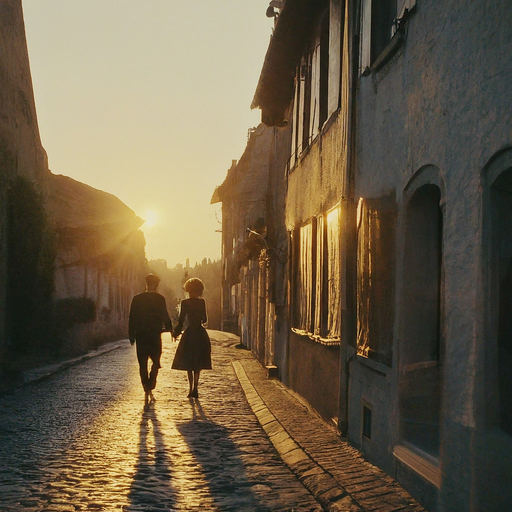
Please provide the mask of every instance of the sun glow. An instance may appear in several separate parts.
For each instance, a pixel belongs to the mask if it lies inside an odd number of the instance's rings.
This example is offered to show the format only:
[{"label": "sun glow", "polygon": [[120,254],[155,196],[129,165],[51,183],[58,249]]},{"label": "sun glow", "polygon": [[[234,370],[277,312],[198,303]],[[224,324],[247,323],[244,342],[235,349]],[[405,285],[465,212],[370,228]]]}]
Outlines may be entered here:
[{"label": "sun glow", "polygon": [[144,226],[145,227],[149,228],[155,226],[158,220],[158,216],[156,212],[152,210],[148,211],[147,211],[144,217],[145,221]]}]

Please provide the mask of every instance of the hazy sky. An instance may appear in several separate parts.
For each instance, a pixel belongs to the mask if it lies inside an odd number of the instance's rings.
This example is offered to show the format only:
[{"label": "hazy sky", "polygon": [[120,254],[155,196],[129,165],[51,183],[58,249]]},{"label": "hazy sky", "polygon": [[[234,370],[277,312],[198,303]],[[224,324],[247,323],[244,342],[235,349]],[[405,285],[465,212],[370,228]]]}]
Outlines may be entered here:
[{"label": "hazy sky", "polygon": [[232,159],[239,159],[246,145],[248,129],[260,123],[260,111],[251,111],[250,107],[274,22],[265,15],[269,0],[23,0],[25,21],[40,133],[52,173],[65,175],[116,195],[141,217],[149,221],[143,228],[146,236],[148,258],[164,258],[171,267],[189,257],[192,264],[204,258],[220,257],[220,223],[220,205],[212,206],[210,201],[214,188],[224,180]]}]

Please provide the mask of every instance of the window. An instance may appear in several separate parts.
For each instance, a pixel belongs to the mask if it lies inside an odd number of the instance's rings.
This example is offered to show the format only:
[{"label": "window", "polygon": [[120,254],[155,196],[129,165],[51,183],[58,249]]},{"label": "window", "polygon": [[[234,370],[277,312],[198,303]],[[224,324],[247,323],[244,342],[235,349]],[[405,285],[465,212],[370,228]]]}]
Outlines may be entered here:
[{"label": "window", "polygon": [[442,336],[443,244],[443,215],[440,204],[441,200],[441,191],[437,185],[428,183],[419,187],[414,193],[406,206],[403,290],[403,316],[404,322],[403,339],[401,343],[400,404],[402,439],[434,457],[439,457],[441,396],[441,368],[443,348]]},{"label": "window", "polygon": [[292,325],[295,331],[301,334],[306,334],[324,344],[339,343],[341,335],[341,302],[340,279],[341,266],[340,243],[340,206],[332,210],[315,218],[307,224],[295,230],[292,236],[292,281],[291,285],[292,293]]},{"label": "window", "polygon": [[327,231],[326,237],[327,241],[327,284],[328,294],[327,298],[328,310],[327,328],[325,335],[328,340],[339,341],[341,336],[341,283],[340,279],[341,271],[341,263],[340,240],[341,233],[340,226],[340,219],[341,209],[339,206],[329,211],[326,217]]},{"label": "window", "polygon": [[394,197],[366,200],[360,200],[358,207],[357,294],[357,351],[358,355],[370,358],[391,367],[392,359],[393,329],[394,317],[394,279],[395,257],[395,229],[396,217]]},{"label": "window", "polygon": [[397,32],[398,26],[398,20],[402,19],[405,13],[411,11],[415,6],[417,0],[363,0],[362,7],[361,50],[361,73],[372,66],[383,52]]},{"label": "window", "polygon": [[326,303],[327,298],[326,296],[327,288],[324,284],[326,278],[325,271],[328,264],[328,255],[325,249],[325,227],[324,216],[322,215],[316,219],[316,246],[315,301],[315,319],[313,332],[315,336],[322,336],[324,333],[324,328],[326,324],[326,316],[327,310],[321,306]]},{"label": "window", "polygon": [[297,70],[296,75],[294,105],[293,109],[294,113],[292,141],[292,146],[291,165],[294,165],[301,153],[309,146],[310,138],[311,100],[312,72],[312,53],[309,51],[302,56],[301,62]]},{"label": "window", "polygon": [[329,16],[329,9],[323,15],[320,28],[320,37],[319,88],[319,129],[321,129],[328,116],[328,104],[329,58],[330,49],[329,44],[329,25],[330,21]]},{"label": "window", "polygon": [[512,436],[512,402],[510,398],[512,394],[512,373],[510,369],[512,365],[512,316],[511,312],[512,306],[512,168],[501,174],[494,183],[492,189],[492,200],[494,208],[494,243],[495,255],[494,259],[498,281],[496,288],[497,296],[497,335],[499,414],[499,423],[501,430]]},{"label": "window", "polygon": [[371,37],[370,58],[373,63],[389,42],[394,34],[394,21],[397,16],[397,0],[373,0],[371,7]]},{"label": "window", "polygon": [[313,56],[311,52],[305,55],[301,64],[300,74],[301,84],[300,106],[301,110],[300,114],[302,118],[302,126],[300,131],[301,135],[301,148],[303,150],[309,146],[310,138],[310,124],[315,112],[311,112],[311,97],[313,66]]},{"label": "window", "polygon": [[[312,141],[320,131],[329,114],[329,89],[330,61],[332,57],[330,53],[330,10],[328,4],[317,20],[315,29],[303,55],[296,72],[294,106],[291,165],[294,165],[299,155],[310,146]],[[338,53],[337,58],[342,58]],[[339,38],[339,32],[335,36]]]},{"label": "window", "polygon": [[312,321],[311,320],[313,291],[313,252],[313,242],[312,238],[313,232],[312,222],[300,228],[300,265],[299,272],[300,294],[300,323],[299,328],[306,332],[311,332]]},{"label": "window", "polygon": [[362,425],[363,427],[362,431],[363,437],[368,438],[366,439],[371,439],[372,416],[372,412],[371,408],[366,405],[363,405],[363,420]]}]

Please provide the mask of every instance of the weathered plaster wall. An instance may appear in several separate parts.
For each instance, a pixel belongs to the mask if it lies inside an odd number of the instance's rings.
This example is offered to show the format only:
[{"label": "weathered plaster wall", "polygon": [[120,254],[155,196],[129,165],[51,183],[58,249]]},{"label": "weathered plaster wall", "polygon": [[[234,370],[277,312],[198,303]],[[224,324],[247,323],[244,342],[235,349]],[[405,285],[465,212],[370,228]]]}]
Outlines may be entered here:
[{"label": "weathered plaster wall", "polygon": [[306,399],[315,409],[319,414],[329,421],[337,421],[339,408],[339,381],[340,375],[339,346],[329,346],[321,345],[306,336],[301,336],[290,331],[288,369],[289,367],[288,382],[289,387]]},{"label": "weathered plaster wall", "polygon": [[[338,112],[327,122],[321,134],[301,156],[299,161],[290,172],[286,198],[285,217],[286,229],[291,230],[339,203],[344,189],[343,179],[346,161],[343,143],[343,129],[345,125],[345,118]],[[304,397],[324,418],[331,420],[339,417],[339,377],[340,367],[339,346],[327,347],[316,342],[305,336],[300,336],[289,330],[288,369],[283,380],[295,391]]]},{"label": "weathered plaster wall", "polygon": [[344,119],[342,115],[336,113],[322,135],[304,152],[299,161],[290,172],[288,183],[288,188],[286,200],[286,225],[289,231],[304,223],[308,220],[334,206],[340,201],[343,188],[344,165],[345,161],[342,143],[342,132],[344,124]]},{"label": "weathered plaster wall", "polygon": [[[392,435],[394,425],[393,416],[393,411],[389,404],[392,383],[389,378],[390,370],[381,365],[373,363],[372,367],[360,363],[356,358],[350,362],[349,372],[351,377],[350,384],[350,393],[355,398],[349,401],[349,428],[348,437],[349,441],[360,447],[365,455],[389,473],[393,474],[393,464],[388,451],[388,444],[384,441],[389,439]],[[363,406],[367,407],[372,411],[371,434],[371,439],[363,437]]]},{"label": "weathered plaster wall", "polygon": [[[379,197],[396,190],[401,213],[403,191],[415,173],[425,165],[434,165],[439,169],[446,192],[444,211],[444,335],[446,346],[444,365],[444,383],[441,464],[443,475],[440,510],[470,510],[473,493],[488,495],[471,470],[478,455],[480,461],[496,456],[511,471],[497,452],[476,447],[473,441],[475,429],[483,419],[476,405],[484,391],[476,380],[483,366],[483,309],[479,301],[479,289],[482,260],[482,187],[481,172],[485,164],[496,152],[512,144],[512,111],[510,107],[510,85],[512,78],[512,10],[507,0],[476,2],[454,0],[442,3],[427,0],[418,2],[416,13],[408,22],[405,44],[382,70],[360,79],[358,99],[358,139],[355,197]],[[510,502],[511,487],[501,486],[500,499]],[[400,275],[398,271],[397,315],[402,308]],[[389,395],[383,401],[391,407],[394,398]],[[495,510],[487,499],[487,510]]]},{"label": "weathered plaster wall", "polygon": [[21,0],[0,0],[0,190],[0,357],[0,364],[5,341],[6,264],[7,260],[6,225],[6,188],[10,178],[17,173],[36,180],[43,186],[46,178],[47,164],[46,155],[41,145],[37,123],[23,18]]},{"label": "weathered plaster wall", "polygon": [[246,151],[240,160],[237,170],[238,177],[238,181],[236,189],[237,193],[237,199],[240,209],[238,213],[238,231],[237,236],[243,240],[247,237],[246,228],[256,221],[260,218],[265,218],[266,214],[266,198],[268,191],[268,180],[270,151],[273,129],[260,124],[254,133],[251,134],[251,139],[248,144]]},{"label": "weathered plaster wall", "polygon": [[[242,342],[252,348],[256,346],[255,336],[257,323],[252,321],[252,315],[258,315],[257,301],[247,300],[246,284],[244,278],[248,269],[252,277],[252,266],[257,260],[260,251],[264,246],[264,242],[256,235],[249,234],[247,228],[262,232],[264,237],[267,220],[267,200],[269,189],[269,171],[274,129],[261,124],[250,135],[245,151],[238,162],[234,161],[224,182],[218,187],[216,200],[222,201],[223,223],[222,235],[223,255],[223,292],[222,307],[223,329],[239,333],[242,337]],[[233,289],[237,283],[241,283],[240,287]],[[233,300],[232,291],[238,296]]]},{"label": "weathered plaster wall", "polygon": [[15,171],[26,176],[40,181],[45,179],[47,168],[46,155],[41,145],[36,113],[25,33],[21,0],[0,0],[0,150],[8,153],[15,161]]},{"label": "weathered plaster wall", "polygon": [[50,174],[48,181],[47,210],[57,234],[57,251],[55,285],[55,299],[88,298],[95,303],[96,319],[87,323],[75,325],[65,333],[63,350],[72,353],[81,353],[102,342],[127,335],[129,307],[133,296],[144,289],[144,277],[147,272],[144,235],[139,229],[143,222],[131,209],[114,196],[62,175]]}]

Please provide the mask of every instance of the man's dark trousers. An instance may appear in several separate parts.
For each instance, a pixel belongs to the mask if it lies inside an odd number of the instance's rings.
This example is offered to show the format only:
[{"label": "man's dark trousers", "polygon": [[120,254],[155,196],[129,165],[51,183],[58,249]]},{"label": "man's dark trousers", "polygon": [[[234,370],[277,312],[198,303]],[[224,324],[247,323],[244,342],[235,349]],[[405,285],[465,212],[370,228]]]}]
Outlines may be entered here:
[{"label": "man's dark trousers", "polygon": [[[161,332],[138,332],[136,338],[136,349],[139,366],[141,381],[144,388],[147,392],[152,391],[156,386],[156,381],[159,368],[161,367],[160,362],[162,351]],[[151,370],[148,375],[148,360],[151,359],[152,363]]]}]

